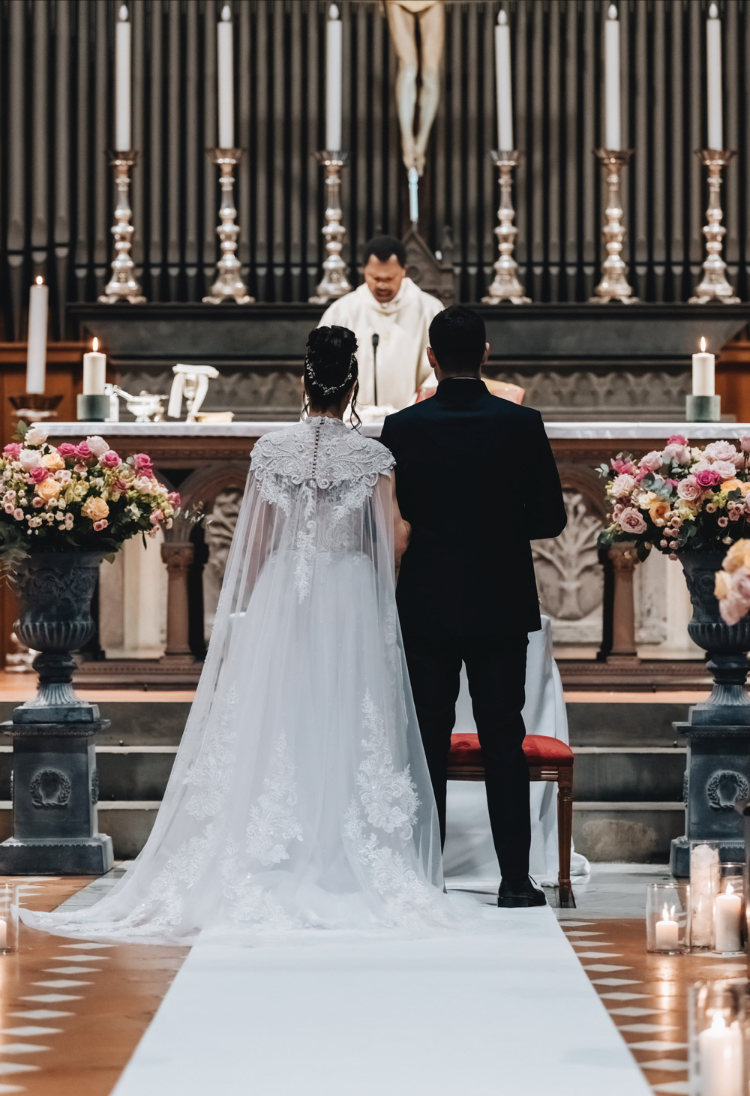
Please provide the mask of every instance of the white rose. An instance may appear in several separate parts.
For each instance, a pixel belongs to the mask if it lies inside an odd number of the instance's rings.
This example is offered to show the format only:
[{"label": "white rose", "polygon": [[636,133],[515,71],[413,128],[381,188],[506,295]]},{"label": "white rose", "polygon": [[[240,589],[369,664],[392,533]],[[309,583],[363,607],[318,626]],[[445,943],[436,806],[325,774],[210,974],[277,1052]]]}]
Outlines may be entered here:
[{"label": "white rose", "polygon": [[636,481],[630,474],[621,474],[613,482],[610,488],[611,493],[616,499],[631,494],[636,487]]},{"label": "white rose", "polygon": [[40,464],[41,456],[39,451],[32,449],[22,449],[19,455],[19,461],[24,471],[28,472]]},{"label": "white rose", "polygon": [[40,424],[36,424],[27,431],[24,440],[27,445],[42,445],[47,439],[49,432],[47,428]]},{"label": "white rose", "polygon": [[110,444],[105,439],[100,436],[93,436],[86,439],[91,450],[96,457],[100,458],[102,455],[110,450]]}]

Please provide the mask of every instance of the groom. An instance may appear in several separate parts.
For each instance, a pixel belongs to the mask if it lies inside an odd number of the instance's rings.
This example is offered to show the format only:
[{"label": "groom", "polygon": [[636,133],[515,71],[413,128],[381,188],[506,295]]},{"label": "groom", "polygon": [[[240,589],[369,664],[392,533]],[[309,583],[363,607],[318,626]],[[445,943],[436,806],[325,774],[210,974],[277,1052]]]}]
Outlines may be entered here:
[{"label": "groom", "polygon": [[447,764],[463,662],[466,669],[486,775],[486,789],[493,839],[503,877],[497,904],[508,907],[544,905],[544,894],[529,880],[530,815],[528,766],[522,749],[525,731],[522,715],[528,633],[541,627],[530,540],[558,536],[567,524],[560,481],[540,413],[491,395],[479,375],[489,351],[483,319],[470,309],[456,304],[436,316],[430,324],[428,357],[439,384],[435,396],[386,418],[380,441],[395,455],[397,493],[401,514],[412,526],[411,543],[401,562],[397,598],[409,673],[440,820],[441,838],[445,837]]}]

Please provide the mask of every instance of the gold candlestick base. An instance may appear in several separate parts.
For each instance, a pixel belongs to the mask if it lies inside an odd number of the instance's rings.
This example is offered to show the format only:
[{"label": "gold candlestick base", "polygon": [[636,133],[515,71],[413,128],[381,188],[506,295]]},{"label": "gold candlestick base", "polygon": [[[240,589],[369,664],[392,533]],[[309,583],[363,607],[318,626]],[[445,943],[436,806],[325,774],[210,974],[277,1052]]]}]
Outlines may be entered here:
[{"label": "gold candlestick base", "polygon": [[325,212],[325,224],[322,230],[325,241],[327,256],[323,263],[323,277],[316,290],[316,294],[309,298],[310,303],[323,304],[347,294],[353,289],[346,276],[346,266],[341,256],[345,231],[342,223],[342,213],[340,197],[341,171],[350,156],[346,150],[327,150],[315,153],[316,159],[325,166],[325,179],[327,206]]},{"label": "gold candlestick base", "polygon": [[627,304],[638,301],[626,279],[626,265],[621,256],[626,232],[622,223],[623,215],[620,194],[620,176],[634,150],[620,150],[598,149],[594,152],[601,161],[607,183],[607,205],[605,211],[606,220],[603,230],[603,238],[607,255],[602,267],[602,277],[595,289],[595,296],[589,299],[591,303],[607,303],[614,300]]},{"label": "gold candlestick base", "polygon": [[115,242],[115,257],[112,263],[112,276],[103,293],[98,299],[99,303],[116,303],[123,301],[133,304],[145,303],[146,299],[135,277],[135,267],[130,254],[134,229],[130,222],[132,214],[129,201],[130,168],[138,162],[139,154],[137,150],[123,150],[108,153],[115,172],[115,179],[118,195],[115,211],[115,222],[111,229]]},{"label": "gold candlestick base", "polygon": [[241,158],[243,150],[236,148],[219,148],[208,150],[208,155],[212,162],[219,165],[221,174],[220,181],[222,194],[219,212],[220,220],[217,232],[221,242],[221,257],[217,264],[217,277],[207,296],[203,297],[203,303],[219,304],[231,300],[242,305],[254,303],[254,299],[249,295],[241,276],[241,264],[236,254],[240,228],[235,223],[237,212],[234,202],[233,193],[234,178],[233,167]]},{"label": "gold candlestick base", "polygon": [[726,264],[721,255],[726,228],[721,224],[723,213],[720,202],[721,177],[723,168],[735,155],[735,150],[696,150],[696,154],[706,166],[708,170],[709,201],[706,214],[707,222],[702,231],[706,239],[707,257],[703,264],[703,276],[696,290],[695,295],[688,300],[692,304],[704,304],[714,301],[730,304],[740,303],[740,298],[736,295],[726,276]]},{"label": "gold candlestick base", "polygon": [[11,404],[14,409],[12,413],[14,418],[35,422],[56,418],[56,409],[62,400],[62,395],[49,396],[35,393],[27,393],[8,397]]},{"label": "gold candlestick base", "polygon": [[517,275],[518,265],[513,256],[515,240],[518,230],[513,223],[515,214],[512,202],[512,189],[513,171],[523,155],[519,150],[507,151],[492,150],[488,155],[499,170],[500,192],[500,202],[497,214],[499,223],[494,229],[498,242],[499,256],[494,265],[495,277],[489,289],[487,296],[482,298],[482,303],[497,304],[507,301],[517,305],[531,303],[531,299],[526,296]]}]

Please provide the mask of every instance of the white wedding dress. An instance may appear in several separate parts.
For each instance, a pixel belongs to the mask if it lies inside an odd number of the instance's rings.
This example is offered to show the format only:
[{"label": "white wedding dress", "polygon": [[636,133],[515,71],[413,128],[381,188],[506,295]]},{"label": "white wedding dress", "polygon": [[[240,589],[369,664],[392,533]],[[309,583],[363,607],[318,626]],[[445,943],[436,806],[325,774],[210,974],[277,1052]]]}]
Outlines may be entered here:
[{"label": "white wedding dress", "polygon": [[233,542],[205,666],[154,830],[133,866],[107,896],[89,910],[41,914],[22,911],[24,922],[60,935],[155,943],[255,942],[324,929],[372,932],[399,928],[418,932],[453,923],[458,916],[444,894],[437,817],[400,643],[394,584],[391,453],[332,418],[317,417],[260,438],[254,449],[246,491]]}]

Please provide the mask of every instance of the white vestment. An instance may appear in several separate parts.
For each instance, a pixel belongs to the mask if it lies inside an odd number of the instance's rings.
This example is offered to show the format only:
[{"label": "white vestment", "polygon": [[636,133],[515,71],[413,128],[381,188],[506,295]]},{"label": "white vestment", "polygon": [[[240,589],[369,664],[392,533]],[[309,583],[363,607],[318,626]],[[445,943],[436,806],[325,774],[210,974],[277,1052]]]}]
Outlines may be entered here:
[{"label": "white vestment", "polygon": [[[396,296],[389,303],[379,303],[364,282],[355,290],[332,303],[322,317],[319,326],[340,325],[354,331],[358,341],[359,387],[358,404],[364,407],[375,405],[399,410],[412,403],[415,393],[433,374],[426,355],[429,327],[432,320],[444,307],[438,299],[420,290],[410,278],[405,277]],[[372,335],[379,334],[377,353],[377,394],[374,381]]]}]

